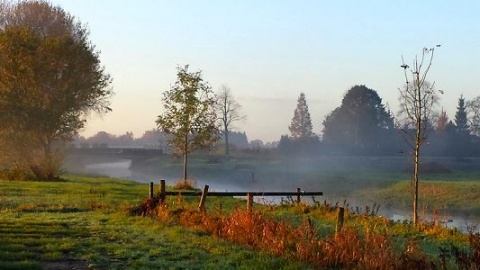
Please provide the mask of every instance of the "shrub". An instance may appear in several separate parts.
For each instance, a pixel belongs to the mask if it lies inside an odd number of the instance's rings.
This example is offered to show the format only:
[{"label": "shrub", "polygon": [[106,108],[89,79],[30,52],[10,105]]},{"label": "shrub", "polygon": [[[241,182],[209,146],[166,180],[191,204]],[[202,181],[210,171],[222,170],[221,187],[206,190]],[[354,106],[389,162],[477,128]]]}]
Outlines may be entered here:
[{"label": "shrub", "polygon": [[192,179],[187,179],[185,180],[180,180],[176,182],[173,188],[179,190],[195,190],[196,188],[196,182]]},{"label": "shrub", "polygon": [[29,171],[25,169],[18,167],[14,167],[12,168],[4,169],[0,171],[0,179],[10,180],[13,181],[24,181],[32,180],[36,179],[32,172]]}]

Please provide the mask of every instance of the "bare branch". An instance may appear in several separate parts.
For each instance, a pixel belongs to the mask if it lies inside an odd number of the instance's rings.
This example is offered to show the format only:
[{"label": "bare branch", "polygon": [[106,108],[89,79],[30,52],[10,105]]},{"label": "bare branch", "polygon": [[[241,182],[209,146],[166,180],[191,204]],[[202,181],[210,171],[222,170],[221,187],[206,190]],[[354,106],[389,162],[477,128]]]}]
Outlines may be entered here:
[{"label": "bare branch", "polygon": [[241,112],[242,107],[234,98],[229,87],[225,85],[222,85],[218,94],[217,95],[217,99],[216,110],[218,115],[218,119],[223,127],[225,139],[225,152],[227,156],[229,154],[228,135],[230,128],[231,130],[233,122],[241,121],[246,119],[246,115],[243,115]]},{"label": "bare branch", "polygon": [[[434,52],[434,48],[423,48],[420,61],[416,55],[413,61],[413,69],[404,63],[403,56],[401,66],[404,70],[405,82],[403,89],[399,89],[400,93],[399,99],[401,108],[399,112],[399,117],[402,117],[403,126],[402,131],[405,140],[407,144],[413,151],[414,172],[412,182],[413,206],[413,221],[416,225],[418,217],[418,191],[419,165],[420,147],[426,142],[430,123],[432,123],[432,119],[434,114],[434,108],[438,100],[435,91],[435,83],[429,84],[426,79],[432,65]],[[410,72],[411,79],[407,74],[407,68]]]}]

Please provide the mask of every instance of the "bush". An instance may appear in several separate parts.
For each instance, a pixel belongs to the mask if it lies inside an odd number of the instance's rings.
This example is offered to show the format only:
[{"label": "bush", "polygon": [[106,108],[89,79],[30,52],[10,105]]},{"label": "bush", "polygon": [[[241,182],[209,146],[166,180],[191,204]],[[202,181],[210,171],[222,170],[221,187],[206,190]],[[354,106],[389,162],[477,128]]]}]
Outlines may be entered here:
[{"label": "bush", "polygon": [[15,168],[4,169],[0,170],[0,179],[2,179],[12,181],[24,181],[35,180],[35,175],[31,172],[29,170],[23,169],[19,167],[13,167]]},{"label": "bush", "polygon": [[196,188],[196,182],[192,179],[187,179],[185,180],[180,180],[176,182],[173,188],[179,190],[195,190]]},{"label": "bush", "polygon": [[7,180],[28,181],[55,181],[60,180],[59,175],[63,173],[61,168],[64,160],[64,152],[60,150],[48,153],[32,149],[28,153],[22,156],[18,155],[14,155],[13,158],[3,160],[0,162],[3,166],[0,172],[0,177]]}]

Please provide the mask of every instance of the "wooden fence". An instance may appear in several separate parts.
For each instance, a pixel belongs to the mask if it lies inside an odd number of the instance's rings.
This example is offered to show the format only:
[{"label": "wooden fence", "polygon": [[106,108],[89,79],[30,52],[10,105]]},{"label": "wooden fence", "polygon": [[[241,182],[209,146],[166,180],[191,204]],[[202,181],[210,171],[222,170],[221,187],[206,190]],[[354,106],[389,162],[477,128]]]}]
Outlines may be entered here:
[{"label": "wooden fence", "polygon": [[[205,210],[205,204],[207,196],[231,197],[234,196],[247,196],[247,210],[252,212],[253,202],[253,196],[296,196],[296,203],[301,203],[301,196],[322,196],[324,192],[307,192],[303,191],[298,187],[295,192],[208,192],[209,185],[205,185],[202,191],[166,191],[165,184],[165,180],[160,180],[159,195],[162,199],[169,195],[196,196],[201,196],[198,208],[200,212]],[[344,207],[338,207],[337,212],[337,222],[335,230],[337,233],[341,231],[343,226],[344,220]],[[149,197],[153,199],[154,193],[154,183],[150,181],[149,190]]]},{"label": "wooden fence", "polygon": [[[319,196],[323,195],[323,192],[307,192],[303,191],[298,187],[295,192],[208,192],[209,185],[205,185],[202,191],[165,191],[165,180],[160,180],[159,194],[161,197],[165,197],[169,195],[196,196],[201,196],[199,204],[198,209],[203,211],[207,196],[227,197],[238,196],[247,196],[247,209],[251,211],[253,204],[253,196],[289,196],[296,197],[296,202],[300,203],[302,196]],[[151,199],[154,195],[154,183],[150,182],[149,191],[149,195]]]}]

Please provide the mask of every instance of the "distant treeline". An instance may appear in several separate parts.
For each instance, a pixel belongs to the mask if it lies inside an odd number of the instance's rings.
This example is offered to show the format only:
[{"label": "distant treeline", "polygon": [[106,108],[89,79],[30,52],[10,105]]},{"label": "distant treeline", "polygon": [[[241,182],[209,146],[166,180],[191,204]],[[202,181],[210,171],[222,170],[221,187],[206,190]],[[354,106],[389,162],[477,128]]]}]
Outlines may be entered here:
[{"label": "distant treeline", "polygon": [[[347,155],[390,156],[409,155],[412,150],[411,144],[414,137],[415,128],[409,124],[402,121],[402,112],[396,116],[384,105],[377,92],[362,85],[356,85],[346,92],[340,106],[331,111],[323,120],[322,136],[314,133],[305,95],[301,93],[289,128],[290,134],[281,136],[278,142],[265,143],[260,140],[249,141],[245,132],[229,132],[229,144],[233,151],[261,151],[284,155]],[[427,121],[428,138],[423,142],[422,155],[435,156],[457,157],[480,156],[480,96],[468,102],[460,95],[454,119],[450,121],[444,109],[437,110]],[[165,153],[170,153],[169,134],[153,129],[145,132],[140,138],[134,138],[133,133],[129,132],[119,136],[113,135],[102,131],[89,138],[77,137],[74,142],[74,147],[85,148],[144,148],[161,149]],[[220,139],[213,148],[214,152],[220,154],[224,147],[224,136],[220,133]]]},{"label": "distant treeline", "polygon": [[[284,134],[281,139],[277,149],[280,154],[287,155],[353,155],[378,156],[391,156],[410,155],[412,150],[404,139],[402,134],[406,131],[395,128],[372,136],[370,141],[366,141],[365,144],[331,142],[317,138],[313,138],[307,141],[295,141]],[[464,134],[457,132],[453,126],[448,126],[445,130],[433,129],[430,135],[422,150],[422,154],[428,156],[463,157],[480,156],[480,137],[469,134]],[[406,132],[413,132],[412,129]]]},{"label": "distant treeline", "polygon": [[[72,145],[77,148],[136,148],[157,149],[161,149],[166,153],[170,152],[169,135],[153,128],[152,130],[146,131],[141,137],[135,138],[132,132],[127,132],[122,135],[115,135],[102,131],[90,137],[77,136]],[[255,140],[249,141],[245,132],[239,132],[231,131],[229,134],[229,145],[234,150],[240,150],[266,148],[273,148],[277,145],[273,143],[265,143],[260,140]],[[215,149],[223,149],[224,142],[222,134],[220,134],[220,141],[216,143]]]},{"label": "distant treeline", "polygon": [[[305,96],[301,92],[289,129],[291,134],[281,136],[278,148],[280,154],[314,155],[318,154],[335,155],[360,155],[383,156],[409,155],[412,150],[412,138],[415,138],[415,127],[402,119],[406,116],[401,110],[395,118],[388,108],[382,104],[382,100],[375,91],[363,85],[356,85],[346,92],[340,106],[336,108],[326,116],[323,122],[323,133],[321,137],[312,132],[312,125]],[[454,121],[450,121],[444,109],[436,110],[426,121],[427,139],[422,142],[422,155],[463,157],[474,156],[480,156],[480,96],[468,102],[460,95]]]}]

